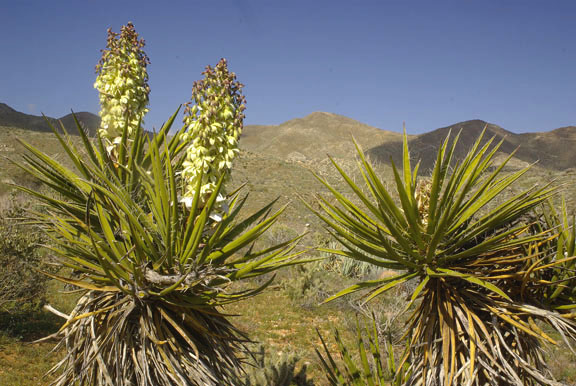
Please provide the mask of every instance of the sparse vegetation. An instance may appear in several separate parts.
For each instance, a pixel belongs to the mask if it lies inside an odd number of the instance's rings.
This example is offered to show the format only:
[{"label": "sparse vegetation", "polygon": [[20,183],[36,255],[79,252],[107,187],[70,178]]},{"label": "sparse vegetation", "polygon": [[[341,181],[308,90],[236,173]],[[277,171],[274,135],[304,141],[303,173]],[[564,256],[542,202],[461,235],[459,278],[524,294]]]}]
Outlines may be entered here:
[{"label": "sparse vegetation", "polygon": [[[308,378],[318,385],[325,384],[325,377],[321,363],[313,349],[322,347],[315,329],[320,330],[336,362],[342,365],[337,346],[333,339],[333,329],[337,327],[344,344],[349,348],[349,352],[356,353],[355,322],[354,314],[359,310],[342,303],[346,307],[330,304],[321,305],[312,302],[306,307],[302,307],[287,296],[283,285],[276,286],[251,299],[249,305],[243,302],[227,307],[228,313],[242,315],[232,319],[241,330],[249,332],[252,339],[263,344],[267,352],[294,352],[300,360],[296,366],[297,372],[303,364],[307,364]],[[55,377],[47,378],[43,375],[63,356],[63,350],[50,354],[53,344],[49,342],[23,346],[22,341],[29,341],[56,332],[61,320],[46,312],[37,313],[16,334],[3,336],[0,342],[0,384],[10,386],[48,384]],[[258,204],[285,194],[284,184],[273,176],[281,175],[292,187],[301,184],[302,195],[311,203],[313,192],[327,192],[313,177],[308,167],[278,160],[271,164],[265,156],[243,152],[235,164],[231,186],[238,186],[248,181],[258,181],[244,205],[248,212],[257,209]],[[304,206],[295,201],[280,220],[279,235],[272,234],[267,243],[295,234],[290,230],[300,231],[305,229],[305,223],[310,223],[310,235],[304,245],[323,245],[333,248],[326,243],[327,237],[315,219],[309,216]],[[367,304],[365,315],[369,316],[374,309],[381,331],[392,331],[394,343],[401,337],[400,329],[405,325],[405,319],[398,319],[387,329],[387,319],[394,318],[406,305],[407,293],[403,290],[385,295]],[[555,378],[561,383],[571,384],[576,382],[576,360],[566,345],[552,346],[546,357]],[[20,145],[13,138],[18,137],[34,144],[52,154],[59,154],[56,140],[50,134],[12,129],[6,140],[15,148],[14,157],[22,152]],[[78,294],[64,294],[62,286],[50,281],[48,288],[47,300],[53,306],[66,313],[71,312]],[[558,172],[549,177],[545,171],[533,167],[514,186],[517,191],[556,178]],[[334,287],[324,290],[331,294],[341,288],[343,282],[352,284],[350,280],[334,272],[325,272],[331,274],[326,281]],[[346,190],[345,186],[329,168],[323,168],[326,177],[340,190]],[[564,186],[568,212],[572,209],[573,183]],[[384,168],[378,172],[384,180],[391,181],[392,176],[390,169]],[[403,343],[395,343],[396,360],[400,359],[404,348]],[[9,175],[18,171],[4,162],[2,170]],[[280,274],[281,282],[293,274],[290,269]],[[273,177],[268,180],[262,178],[262,170],[267,170]],[[573,175],[563,173],[563,181],[573,181]],[[267,185],[269,190],[265,195],[259,191],[261,185]],[[382,335],[381,348],[385,347],[387,335]],[[60,155],[58,159],[66,165],[66,159]],[[504,191],[503,195],[508,196],[513,191]],[[8,196],[4,196],[3,203],[9,202]],[[559,338],[550,332],[550,336],[555,339]],[[320,276],[327,277],[321,271]],[[288,198],[281,198],[282,203]]]},{"label": "sparse vegetation", "polygon": [[[19,313],[29,311],[36,311],[45,303],[48,278],[39,271],[53,271],[47,263],[41,249],[41,245],[44,240],[39,230],[35,230],[29,226],[25,226],[21,224],[26,214],[24,207],[16,205],[3,210],[0,214],[0,265],[2,269],[0,273],[0,313]],[[4,324],[0,329],[7,328]],[[17,201],[12,196],[12,201]]]},{"label": "sparse vegetation", "polygon": [[317,349],[316,352],[320,359],[328,381],[330,385],[337,386],[351,385],[358,386],[368,385],[383,386],[387,384],[402,385],[409,380],[409,364],[405,363],[398,368],[391,339],[381,339],[375,319],[361,324],[357,319],[356,330],[356,352],[351,352],[341,337],[337,328],[334,333],[334,339],[337,345],[338,358],[334,358],[324,339],[321,334],[322,350]]},{"label": "sparse vegetation", "polygon": [[270,350],[267,352],[261,344],[259,350],[253,353],[254,363],[247,366],[247,374],[244,386],[314,386],[312,380],[308,378],[306,365],[299,365],[300,359],[297,354],[290,352]]}]

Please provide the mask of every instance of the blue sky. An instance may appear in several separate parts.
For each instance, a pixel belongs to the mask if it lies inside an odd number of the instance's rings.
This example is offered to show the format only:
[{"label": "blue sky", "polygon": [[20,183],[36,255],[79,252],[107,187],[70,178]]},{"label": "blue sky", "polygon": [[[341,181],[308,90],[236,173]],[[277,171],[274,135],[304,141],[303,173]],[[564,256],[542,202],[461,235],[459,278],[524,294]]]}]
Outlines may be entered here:
[{"label": "blue sky", "polygon": [[98,111],[98,96],[93,87],[95,66],[105,45],[107,27],[117,31],[130,20],[147,43],[145,50],[150,58],[150,112],[146,119],[146,127],[158,127],[182,103],[189,100],[193,81],[199,79],[206,64],[215,65],[222,56],[228,59],[230,68],[245,85],[247,124],[276,124],[317,111],[326,111],[344,115],[383,129],[400,131],[404,120],[410,133],[418,133],[469,119],[483,119],[515,132],[544,131],[576,123],[576,0],[458,1],[427,0],[423,1],[314,1],[230,0],[208,1],[45,1],[3,0],[0,15],[0,101],[24,112],[59,117],[73,111]]}]

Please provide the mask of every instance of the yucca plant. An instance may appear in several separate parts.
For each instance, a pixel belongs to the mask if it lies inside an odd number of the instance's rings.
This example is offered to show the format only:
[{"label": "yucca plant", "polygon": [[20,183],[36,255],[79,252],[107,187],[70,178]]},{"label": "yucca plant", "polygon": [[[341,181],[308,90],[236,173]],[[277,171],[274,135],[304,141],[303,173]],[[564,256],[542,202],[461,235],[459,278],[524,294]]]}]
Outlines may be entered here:
[{"label": "yucca plant", "polygon": [[570,218],[564,197],[561,201],[561,208],[558,212],[550,201],[543,208],[542,213],[543,221],[536,224],[535,231],[539,231],[543,228],[558,230],[558,238],[538,246],[540,250],[552,252],[544,254],[542,261],[532,270],[532,276],[545,283],[554,283],[554,285],[543,286],[544,291],[540,294],[543,304],[560,312],[567,318],[576,318],[576,260],[571,257],[576,255],[576,236],[575,217]]},{"label": "yucca plant", "polygon": [[[222,307],[257,294],[269,284],[272,278],[256,288],[234,286],[235,282],[272,272],[281,267],[294,264],[296,238],[259,250],[253,247],[254,241],[273,225],[282,211],[271,212],[272,202],[250,216],[240,212],[245,200],[236,193],[224,198],[229,206],[217,205],[227,173],[222,173],[211,191],[203,196],[201,177],[190,188],[182,177],[182,166],[187,148],[191,143],[187,125],[168,138],[175,117],[175,113],[156,135],[149,136],[127,116],[120,138],[103,136],[94,139],[88,138],[77,121],[81,142],[80,148],[67,136],[54,131],[73,167],[68,167],[31,145],[24,143],[29,152],[22,167],[49,188],[49,193],[19,188],[42,201],[46,210],[35,214],[38,222],[51,237],[50,249],[59,257],[62,266],[68,268],[69,276],[51,276],[83,291],[79,301],[56,336],[62,338],[60,345],[65,349],[65,356],[51,371],[57,375],[55,385],[233,385],[239,382],[239,371],[248,338],[232,324]],[[183,203],[182,194],[192,191],[191,201]],[[225,130],[211,132],[212,137],[222,136]],[[235,122],[235,130],[241,130],[242,119]]]},{"label": "yucca plant", "polygon": [[307,364],[298,365],[300,358],[296,353],[279,351],[273,349],[267,350],[261,345],[259,350],[254,353],[254,363],[250,363],[246,370],[247,376],[245,381],[241,386],[313,386],[316,384],[307,376]]},{"label": "yucca plant", "polygon": [[390,378],[394,376],[393,385],[402,385],[409,377],[407,370],[410,366],[405,362],[402,367],[397,367],[391,336],[386,343],[385,348],[381,346],[376,320],[372,318],[371,327],[367,321],[363,326],[357,319],[356,328],[356,353],[352,352],[342,340],[339,330],[335,328],[334,337],[339,357],[335,359],[322,336],[318,331],[324,353],[315,348],[316,353],[320,360],[325,374],[330,385],[335,386],[351,385],[356,386],[382,386],[391,384]]},{"label": "yucca plant", "polygon": [[345,289],[330,297],[327,301],[360,291],[368,301],[405,282],[416,281],[407,309],[412,309],[405,333],[409,348],[400,363],[410,363],[408,385],[516,385],[555,384],[542,356],[542,342],[555,342],[540,328],[543,322],[568,340],[576,338],[576,323],[542,303],[543,289],[558,286],[558,282],[541,280],[532,273],[549,269],[573,258],[562,259],[547,263],[545,257],[552,250],[542,247],[557,237],[557,231],[544,225],[538,233],[534,231],[532,214],[535,208],[553,195],[556,190],[548,185],[528,189],[511,197],[503,197],[506,190],[526,173],[527,168],[507,175],[502,172],[511,156],[498,166],[493,161],[501,143],[494,145],[494,139],[482,142],[483,133],[464,157],[458,161],[453,156],[458,137],[450,144],[448,136],[439,149],[434,167],[429,177],[418,176],[418,165],[412,169],[406,135],[404,135],[402,172],[393,164],[395,196],[378,176],[359,148],[359,165],[366,187],[366,194],[335,162],[334,164],[357,198],[357,203],[346,197],[324,180],[319,178],[333,194],[334,200],[319,196],[320,210],[315,210],[344,248],[334,253],[396,271],[397,275],[376,280],[364,281]]}]

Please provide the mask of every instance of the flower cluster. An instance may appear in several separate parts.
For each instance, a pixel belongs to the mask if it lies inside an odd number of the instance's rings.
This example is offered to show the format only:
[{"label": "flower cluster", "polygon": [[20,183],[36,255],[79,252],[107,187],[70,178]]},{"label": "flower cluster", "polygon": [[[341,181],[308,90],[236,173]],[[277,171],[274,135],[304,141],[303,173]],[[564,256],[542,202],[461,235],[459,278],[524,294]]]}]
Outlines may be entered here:
[{"label": "flower cluster", "polygon": [[145,44],[144,39],[139,39],[132,22],[126,25],[122,27],[120,34],[108,30],[107,48],[102,51],[102,57],[96,67],[97,78],[94,87],[99,91],[101,124],[99,132],[101,138],[105,141],[109,154],[113,155],[117,151],[125,126],[129,137],[142,123],[143,116],[148,112],[147,108],[150,89],[148,83],[147,65],[150,61],[142,49]]},{"label": "flower cluster", "polygon": [[194,83],[191,102],[187,103],[184,124],[187,129],[183,139],[189,142],[186,158],[183,164],[182,176],[185,184],[185,191],[181,202],[188,203],[193,199],[196,186],[200,183],[200,199],[203,203],[213,191],[220,178],[228,178],[232,161],[238,152],[238,141],[243,125],[245,105],[245,99],[241,93],[243,85],[236,80],[236,75],[228,71],[226,59],[221,59],[214,68],[208,66],[203,73],[205,79]]}]

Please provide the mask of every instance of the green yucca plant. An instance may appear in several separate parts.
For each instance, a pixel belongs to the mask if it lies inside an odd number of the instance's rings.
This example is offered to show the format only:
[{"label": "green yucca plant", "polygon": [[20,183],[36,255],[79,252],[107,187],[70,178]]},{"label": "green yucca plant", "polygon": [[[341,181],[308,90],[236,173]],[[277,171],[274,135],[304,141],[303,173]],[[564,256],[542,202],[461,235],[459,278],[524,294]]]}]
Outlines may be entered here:
[{"label": "green yucca plant", "polygon": [[356,329],[357,338],[356,345],[358,360],[344,343],[337,328],[334,336],[338,349],[338,353],[341,360],[339,365],[330,351],[323,337],[319,334],[325,354],[316,349],[315,350],[320,360],[329,384],[335,386],[351,385],[356,386],[379,386],[390,385],[390,377],[395,377],[392,385],[401,385],[410,377],[407,372],[408,364],[404,363],[403,367],[397,367],[391,339],[389,338],[384,351],[381,347],[376,320],[372,318],[372,327],[367,324],[363,325],[357,320]]},{"label": "green yucca plant", "polygon": [[564,198],[562,198],[561,207],[559,213],[550,202],[543,209],[542,214],[544,220],[536,224],[535,231],[539,231],[543,228],[558,230],[558,238],[538,246],[539,250],[545,251],[549,250],[554,253],[543,254],[542,260],[532,271],[532,276],[536,277],[543,283],[552,283],[556,284],[543,286],[544,291],[541,295],[542,302],[551,308],[563,313],[563,317],[576,318],[576,260],[571,257],[576,255],[576,231],[574,216],[570,219]]},{"label": "green yucca plant", "polygon": [[[294,264],[295,244],[299,237],[259,250],[254,248],[254,241],[273,225],[283,209],[271,213],[273,202],[251,215],[240,214],[245,200],[237,193],[227,197],[228,207],[217,205],[226,175],[222,174],[206,198],[201,195],[202,177],[191,190],[182,177],[182,165],[189,141],[185,126],[169,138],[168,134],[175,118],[175,113],[155,135],[144,134],[142,127],[128,119],[119,138],[88,138],[77,121],[81,145],[53,130],[73,167],[66,167],[57,160],[29,144],[23,143],[29,152],[22,167],[46,186],[51,192],[42,192],[19,187],[44,203],[45,210],[34,215],[52,239],[50,247],[71,274],[67,276],[50,275],[79,289],[83,293],[76,306],[56,336],[62,338],[60,345],[65,348],[65,356],[51,371],[57,374],[56,385],[204,385],[238,384],[238,373],[248,338],[233,326],[221,306],[248,298],[262,291],[272,279],[256,288],[233,286],[235,282],[272,272],[281,267]],[[181,195],[193,191],[189,202],[182,202]]]},{"label": "green yucca plant", "polygon": [[292,352],[285,352],[273,350],[266,350],[260,345],[260,349],[254,353],[254,363],[250,363],[246,370],[247,374],[246,380],[242,384],[242,386],[314,386],[315,384],[307,375],[307,365],[297,366],[300,359],[298,355]]},{"label": "green yucca plant", "polygon": [[407,385],[474,385],[479,384],[510,385],[554,384],[542,355],[542,342],[553,341],[539,326],[543,322],[569,340],[576,338],[576,324],[564,315],[543,304],[541,297],[547,288],[558,288],[558,282],[542,280],[535,272],[544,272],[574,259],[570,257],[548,262],[545,257],[557,251],[544,247],[553,243],[557,236],[556,230],[545,225],[536,233],[530,216],[536,207],[555,193],[551,186],[535,187],[509,198],[501,198],[503,192],[526,173],[527,169],[504,175],[502,171],[511,156],[500,165],[494,165],[494,157],[501,144],[493,145],[494,139],[482,142],[483,133],[462,160],[455,160],[453,156],[458,137],[450,145],[449,136],[440,148],[430,177],[419,177],[417,166],[412,169],[406,135],[404,141],[402,172],[392,163],[397,201],[358,148],[360,169],[367,189],[367,194],[335,163],[334,164],[361,204],[356,204],[320,178],[333,194],[335,201],[320,196],[318,215],[328,226],[332,234],[346,248],[331,252],[398,272],[395,276],[360,282],[333,295],[327,301],[360,291],[368,301],[405,282],[416,281],[407,309],[413,308],[405,333],[409,348],[399,364],[409,363]]}]

